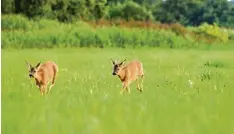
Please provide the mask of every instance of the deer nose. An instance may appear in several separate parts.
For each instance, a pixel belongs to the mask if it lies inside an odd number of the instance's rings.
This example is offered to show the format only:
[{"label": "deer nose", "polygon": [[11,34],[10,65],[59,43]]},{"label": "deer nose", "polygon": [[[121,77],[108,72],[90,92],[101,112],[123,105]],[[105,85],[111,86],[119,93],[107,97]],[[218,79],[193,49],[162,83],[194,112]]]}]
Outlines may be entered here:
[{"label": "deer nose", "polygon": [[115,71],[114,73],[113,71],[112,75],[116,75]]},{"label": "deer nose", "polygon": [[32,77],[34,76],[31,74],[29,74],[30,79]]}]

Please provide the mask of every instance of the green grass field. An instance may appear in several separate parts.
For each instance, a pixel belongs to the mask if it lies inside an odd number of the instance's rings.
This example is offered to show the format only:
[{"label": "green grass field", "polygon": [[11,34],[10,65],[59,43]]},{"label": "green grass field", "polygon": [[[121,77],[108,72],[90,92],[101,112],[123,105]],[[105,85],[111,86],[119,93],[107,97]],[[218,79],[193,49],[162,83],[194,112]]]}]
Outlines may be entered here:
[{"label": "green grass field", "polygon": [[[91,49],[51,49],[45,50],[32,49],[24,50],[2,50],[2,134],[233,134],[234,132],[234,72],[234,50],[215,50],[211,51],[203,50],[180,50],[158,49]],[[137,92],[135,82],[131,86],[131,94],[125,94],[121,96],[119,93],[121,86],[120,80],[116,77],[112,76],[112,65],[108,58],[117,58],[138,59],[142,61],[145,70],[144,93]],[[65,68],[69,71],[60,71],[56,83],[49,95],[42,97],[35,84],[35,82],[28,77],[28,72],[25,59],[34,65],[40,61],[53,60],[58,64],[60,68]],[[194,84],[189,84],[190,80]]]}]

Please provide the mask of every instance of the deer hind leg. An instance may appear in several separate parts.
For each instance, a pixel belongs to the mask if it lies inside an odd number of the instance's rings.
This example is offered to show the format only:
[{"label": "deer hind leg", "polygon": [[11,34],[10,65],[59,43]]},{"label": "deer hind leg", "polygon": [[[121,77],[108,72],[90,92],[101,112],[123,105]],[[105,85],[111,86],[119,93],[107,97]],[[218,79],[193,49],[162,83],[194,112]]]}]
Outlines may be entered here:
[{"label": "deer hind leg", "polygon": [[51,89],[55,84],[56,77],[58,72],[58,67],[59,66],[55,65],[53,67],[54,74],[51,84],[47,93],[49,93]]},{"label": "deer hind leg", "polygon": [[141,75],[139,80],[137,80],[137,90],[141,92],[143,92],[143,83],[144,75]]},{"label": "deer hind leg", "polygon": [[47,95],[49,93],[51,89],[54,85],[55,84],[51,84],[47,92]]},{"label": "deer hind leg", "polygon": [[55,84],[55,77],[54,77],[49,88],[49,89],[47,93],[49,93],[51,89]]},{"label": "deer hind leg", "polygon": [[144,75],[141,75],[141,91],[143,91],[143,87]]},{"label": "deer hind leg", "polygon": [[139,82],[139,78],[136,79],[137,86],[137,90],[140,91],[141,88]]},{"label": "deer hind leg", "polygon": [[55,84],[56,75],[55,74],[52,80],[51,84],[47,93],[49,93],[51,89]]}]

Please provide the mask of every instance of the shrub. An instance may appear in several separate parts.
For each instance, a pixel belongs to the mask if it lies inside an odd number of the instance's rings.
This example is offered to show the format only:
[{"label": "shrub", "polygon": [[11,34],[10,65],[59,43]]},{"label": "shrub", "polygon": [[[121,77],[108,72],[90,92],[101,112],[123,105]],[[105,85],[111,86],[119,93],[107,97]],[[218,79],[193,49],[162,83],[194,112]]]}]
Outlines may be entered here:
[{"label": "shrub", "polygon": [[2,30],[25,30],[34,28],[32,26],[32,22],[27,19],[27,18],[20,15],[2,15],[1,21],[2,23],[1,28],[2,26]]},{"label": "shrub", "polygon": [[228,37],[228,33],[224,30],[219,27],[215,24],[214,25],[210,25],[206,23],[205,23],[201,25],[196,29],[196,33],[205,35],[206,36],[210,37],[214,39],[217,39],[222,42],[227,42],[229,40]]},{"label": "shrub", "polygon": [[[54,20],[49,20],[43,19],[36,21],[29,20],[22,16],[8,15],[10,16],[2,16],[2,26],[3,30],[2,35],[2,48],[42,48],[65,47],[98,47],[102,48],[107,47],[120,47],[124,48],[129,47],[166,47],[170,48],[193,47],[198,44],[203,44],[203,39],[196,35],[190,34],[197,30],[197,28],[190,28],[188,29],[180,25],[175,24],[169,25],[161,24],[157,24],[149,22],[131,21],[130,22],[124,21],[120,21],[112,23],[103,21],[95,23],[87,23],[80,21],[75,22],[77,23],[61,23]],[[211,37],[215,39],[219,37],[213,36]],[[116,26],[118,22],[118,26]]]},{"label": "shrub", "polygon": [[209,67],[222,68],[224,67],[224,64],[222,62],[218,61],[208,61],[203,65]]},{"label": "shrub", "polygon": [[145,7],[141,6],[138,4],[132,1],[128,1],[130,2],[127,2],[123,4],[117,4],[117,5],[110,8],[109,11],[109,16],[111,19],[122,18],[126,19],[127,20],[142,20],[140,21],[149,20],[153,20],[153,16],[151,12],[147,11]]}]

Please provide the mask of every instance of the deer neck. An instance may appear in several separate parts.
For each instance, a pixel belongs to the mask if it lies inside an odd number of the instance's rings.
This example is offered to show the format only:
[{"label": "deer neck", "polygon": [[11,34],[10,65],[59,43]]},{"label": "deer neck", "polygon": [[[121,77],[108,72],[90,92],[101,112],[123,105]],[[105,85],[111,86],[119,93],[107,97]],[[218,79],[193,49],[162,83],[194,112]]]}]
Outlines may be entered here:
[{"label": "deer neck", "polygon": [[34,78],[35,78],[36,83],[41,83],[42,77],[40,72],[38,72]]},{"label": "deer neck", "polygon": [[121,81],[124,81],[126,78],[126,69],[124,67],[119,73],[118,77],[119,77]]}]

